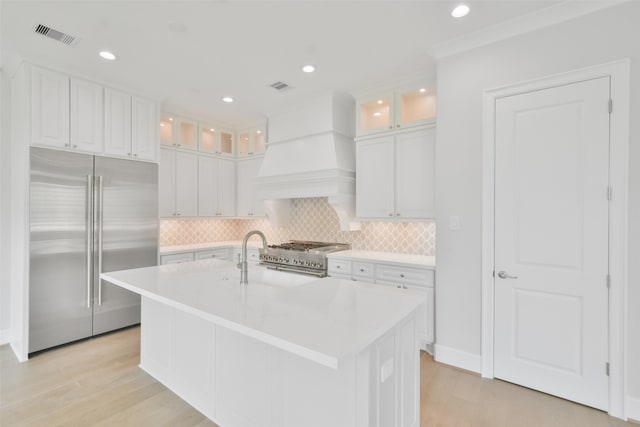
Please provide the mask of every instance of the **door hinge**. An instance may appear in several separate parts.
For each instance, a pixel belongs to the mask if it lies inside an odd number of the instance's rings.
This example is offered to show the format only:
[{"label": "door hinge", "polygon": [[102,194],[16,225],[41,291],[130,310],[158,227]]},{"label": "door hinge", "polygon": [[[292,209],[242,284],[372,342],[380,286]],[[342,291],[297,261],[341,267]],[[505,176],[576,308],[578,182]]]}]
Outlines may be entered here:
[{"label": "door hinge", "polygon": [[613,187],[609,186],[607,188],[607,200],[611,201],[612,199],[612,188]]},{"label": "door hinge", "polygon": [[614,100],[610,99],[608,105],[609,113],[612,113],[613,109],[613,101]]},{"label": "door hinge", "polygon": [[606,362],[605,368],[606,374],[606,376],[609,376],[610,374],[610,366],[609,362]]},{"label": "door hinge", "polygon": [[607,274],[606,279],[606,287],[609,288],[610,288],[611,282],[611,278],[610,274]]}]

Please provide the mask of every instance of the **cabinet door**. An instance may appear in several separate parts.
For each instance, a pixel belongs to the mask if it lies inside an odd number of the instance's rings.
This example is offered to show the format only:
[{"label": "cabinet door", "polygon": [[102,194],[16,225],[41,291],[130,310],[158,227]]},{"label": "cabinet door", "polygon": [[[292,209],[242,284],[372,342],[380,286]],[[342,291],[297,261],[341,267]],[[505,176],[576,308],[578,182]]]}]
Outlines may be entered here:
[{"label": "cabinet door", "polygon": [[197,148],[198,135],[197,132],[198,127],[196,122],[189,120],[184,119],[180,119],[177,124],[177,128],[178,136],[177,141],[178,147],[185,149],[196,150]]},{"label": "cabinet door", "polygon": [[252,217],[266,215],[262,201],[257,200],[255,188],[255,181],[262,162],[262,157],[258,157],[239,161],[237,167],[237,215]]},{"label": "cabinet door", "polygon": [[162,145],[171,146],[177,146],[177,135],[176,128],[177,122],[172,115],[163,113],[160,120],[160,141]]},{"label": "cabinet door", "polygon": [[434,313],[432,308],[433,300],[433,288],[426,288],[418,286],[401,284],[404,289],[409,289],[422,292],[426,294],[427,298],[426,302],[419,307],[416,316],[417,323],[416,324],[416,332],[420,341],[429,344],[433,344],[433,337],[434,333],[433,330],[434,318],[433,320]]},{"label": "cabinet door", "polygon": [[159,215],[162,217],[173,217],[176,213],[176,207],[175,203],[176,197],[176,152],[171,150],[161,149],[159,168]]},{"label": "cabinet door", "polygon": [[234,147],[234,132],[226,130],[220,130],[218,137],[218,154],[222,156],[233,157],[235,152]]},{"label": "cabinet door", "polygon": [[205,124],[199,124],[199,131],[200,135],[199,142],[199,151],[214,154],[218,154],[218,143],[219,131],[214,126]]},{"label": "cabinet door", "polygon": [[222,216],[235,216],[236,196],[236,185],[235,162],[232,160],[218,159],[218,174],[217,178],[218,198],[218,213]]},{"label": "cabinet door", "polygon": [[413,85],[415,86],[405,88],[401,90],[396,91],[395,106],[395,124],[396,128],[402,128],[435,122],[436,112],[436,97],[434,92],[429,90],[425,86]]},{"label": "cabinet door", "polygon": [[218,159],[212,157],[198,156],[198,216],[215,216],[219,214],[218,203]]},{"label": "cabinet door", "polygon": [[394,108],[393,106],[394,98],[392,93],[381,94],[377,97],[372,97],[364,99],[358,102],[357,121],[357,135],[365,135],[390,130],[394,128]]},{"label": "cabinet door", "polygon": [[157,145],[157,107],[155,103],[151,101],[133,96],[132,101],[132,150],[133,156],[140,159],[156,161]]},{"label": "cabinet door", "polygon": [[395,216],[394,203],[394,136],[388,136],[357,142],[356,186],[356,215],[360,218],[389,218]]},{"label": "cabinet door", "polygon": [[71,90],[70,107],[71,115],[70,119],[71,129],[70,138],[71,148],[94,153],[102,153],[104,148],[104,108],[103,87],[99,85],[78,79],[71,79]]},{"label": "cabinet door", "polygon": [[124,156],[131,156],[131,95],[111,89],[105,87],[105,148],[104,150],[105,154]]},{"label": "cabinet door", "polygon": [[264,126],[260,126],[241,131],[238,134],[238,157],[244,157],[262,154],[266,148],[266,131]]},{"label": "cabinet door", "polygon": [[194,154],[176,152],[176,212],[178,216],[197,216],[198,210],[198,156]]},{"label": "cabinet door", "polygon": [[32,95],[31,104],[32,126],[32,143],[62,148],[69,147],[70,101],[70,85],[68,76],[47,70],[32,67]]},{"label": "cabinet door", "polygon": [[396,135],[396,216],[401,218],[416,219],[435,218],[434,178],[435,134],[433,129],[428,129]]},{"label": "cabinet door", "polygon": [[160,258],[161,265],[171,264],[178,263],[194,261],[194,252],[185,252],[187,253],[182,253],[166,255],[162,255]]}]

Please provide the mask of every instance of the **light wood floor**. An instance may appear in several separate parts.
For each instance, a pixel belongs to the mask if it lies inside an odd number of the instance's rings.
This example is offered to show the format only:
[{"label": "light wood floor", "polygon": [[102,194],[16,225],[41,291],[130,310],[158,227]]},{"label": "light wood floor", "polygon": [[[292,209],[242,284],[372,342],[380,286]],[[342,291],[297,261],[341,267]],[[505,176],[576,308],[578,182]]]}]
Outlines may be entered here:
[{"label": "light wood floor", "polygon": [[[0,427],[35,426],[75,426],[79,427],[98,426],[138,427],[153,426],[216,426],[139,368],[139,328],[133,328],[40,354],[27,362],[18,364],[8,346],[0,346]],[[615,419],[602,412],[497,380],[482,379],[477,375],[436,363],[431,357],[423,353],[421,359],[421,427],[451,426],[496,427],[560,427],[639,426]]]}]

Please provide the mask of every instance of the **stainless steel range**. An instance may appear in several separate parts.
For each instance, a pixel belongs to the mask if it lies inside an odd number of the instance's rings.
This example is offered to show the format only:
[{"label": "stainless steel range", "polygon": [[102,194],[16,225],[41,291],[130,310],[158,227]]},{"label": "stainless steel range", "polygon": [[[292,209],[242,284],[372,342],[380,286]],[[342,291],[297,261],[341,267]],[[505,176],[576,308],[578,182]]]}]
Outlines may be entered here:
[{"label": "stainless steel range", "polygon": [[273,269],[285,271],[289,271],[321,277],[327,276],[327,254],[334,252],[350,249],[350,244],[319,242],[290,240],[292,241],[278,245],[270,245],[265,249],[260,249],[259,254],[260,265]]}]

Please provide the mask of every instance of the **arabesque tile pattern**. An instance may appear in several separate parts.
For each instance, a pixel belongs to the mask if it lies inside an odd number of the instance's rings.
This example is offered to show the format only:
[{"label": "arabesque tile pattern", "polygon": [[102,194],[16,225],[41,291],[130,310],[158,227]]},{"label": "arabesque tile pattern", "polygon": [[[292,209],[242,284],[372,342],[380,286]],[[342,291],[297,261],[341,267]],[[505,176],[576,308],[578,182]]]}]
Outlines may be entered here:
[{"label": "arabesque tile pattern", "polygon": [[337,215],[325,198],[291,199],[291,224],[289,228],[274,228],[267,219],[200,219],[160,220],[160,241],[162,246],[229,240],[240,240],[248,230],[258,229],[264,232],[269,242],[280,243],[292,239],[350,243],[353,249],[427,255],[435,255],[436,230],[434,222],[363,222],[361,231],[340,231]]}]

